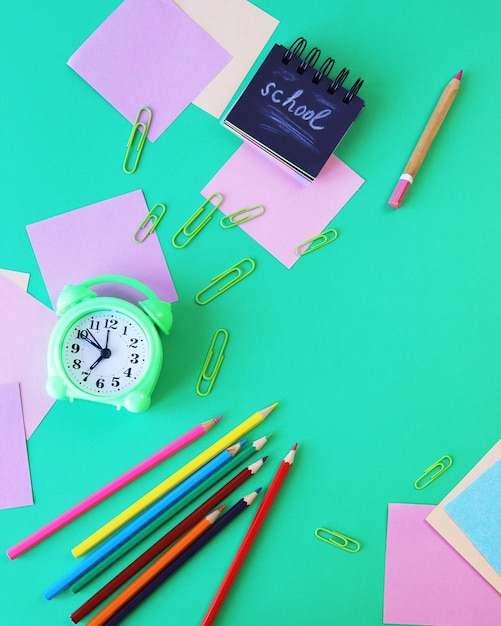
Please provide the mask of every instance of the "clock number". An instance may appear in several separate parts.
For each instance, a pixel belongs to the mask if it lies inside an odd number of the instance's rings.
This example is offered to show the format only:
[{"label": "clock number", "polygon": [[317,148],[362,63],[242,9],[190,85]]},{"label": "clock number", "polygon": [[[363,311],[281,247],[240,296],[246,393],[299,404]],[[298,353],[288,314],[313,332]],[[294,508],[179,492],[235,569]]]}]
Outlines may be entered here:
[{"label": "clock number", "polygon": [[100,389],[104,388],[104,382],[105,382],[103,378],[100,378],[96,380],[96,387]]},{"label": "clock number", "polygon": [[118,320],[114,319],[106,319],[105,322],[105,328],[107,329],[116,330],[118,325]]},{"label": "clock number", "polygon": [[88,335],[88,334],[87,330],[77,330],[77,339],[83,339],[83,340],[87,339]]},{"label": "clock number", "polygon": [[112,387],[119,387],[120,383],[119,377],[113,376],[111,384]]},{"label": "clock number", "polygon": [[136,353],[132,353],[134,354],[131,354],[130,362],[133,364],[137,364],[139,361],[139,355]]},{"label": "clock number", "polygon": [[90,329],[95,330],[99,330],[100,322],[100,321],[95,320],[91,320],[90,323]]},{"label": "clock number", "polygon": [[80,349],[80,348],[79,344],[75,343],[73,343],[71,347],[71,352],[74,353],[78,353]]},{"label": "clock number", "polygon": [[86,382],[88,379],[90,375],[90,372],[82,372],[83,377],[83,381]]},{"label": "clock number", "polygon": [[79,359],[74,359],[72,368],[73,367],[75,369],[80,369],[81,367],[81,360]]},{"label": "clock number", "polygon": [[124,375],[130,378],[132,375],[131,369],[133,368],[128,368],[128,369],[124,371]]},{"label": "clock number", "polygon": [[138,344],[138,339],[136,338],[132,338],[131,337],[130,342],[128,347],[136,348]]}]

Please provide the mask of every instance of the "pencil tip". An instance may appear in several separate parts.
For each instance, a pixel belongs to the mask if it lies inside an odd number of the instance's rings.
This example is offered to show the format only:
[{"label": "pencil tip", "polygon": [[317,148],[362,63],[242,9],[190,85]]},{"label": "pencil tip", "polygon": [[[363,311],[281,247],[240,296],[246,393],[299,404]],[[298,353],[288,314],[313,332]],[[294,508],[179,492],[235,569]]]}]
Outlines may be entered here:
[{"label": "pencil tip", "polygon": [[222,418],[222,416],[218,416],[220,417],[212,418],[201,423],[201,425],[204,429],[206,433],[207,432],[214,427],[217,422]]},{"label": "pencil tip", "polygon": [[297,443],[293,446],[292,450],[297,450],[298,443],[297,445]]},{"label": "pencil tip", "polygon": [[463,72],[463,70],[460,70],[455,76],[454,78],[458,80],[461,80]]},{"label": "pencil tip", "polygon": [[278,402],[275,402],[275,403],[271,405],[266,408],[261,410],[260,412],[264,417],[265,418],[269,415],[278,404]]}]

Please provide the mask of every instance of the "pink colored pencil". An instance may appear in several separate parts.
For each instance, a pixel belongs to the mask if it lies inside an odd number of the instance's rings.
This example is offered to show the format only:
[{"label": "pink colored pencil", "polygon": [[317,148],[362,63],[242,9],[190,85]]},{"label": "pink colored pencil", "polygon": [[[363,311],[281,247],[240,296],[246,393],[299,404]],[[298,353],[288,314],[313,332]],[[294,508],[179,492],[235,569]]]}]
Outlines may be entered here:
[{"label": "pink colored pencil", "polygon": [[78,517],[104,500],[166,459],[207,433],[222,417],[217,417],[199,424],[132,468],[74,506],[17,544],[7,550],[8,557],[14,559],[30,549]]}]

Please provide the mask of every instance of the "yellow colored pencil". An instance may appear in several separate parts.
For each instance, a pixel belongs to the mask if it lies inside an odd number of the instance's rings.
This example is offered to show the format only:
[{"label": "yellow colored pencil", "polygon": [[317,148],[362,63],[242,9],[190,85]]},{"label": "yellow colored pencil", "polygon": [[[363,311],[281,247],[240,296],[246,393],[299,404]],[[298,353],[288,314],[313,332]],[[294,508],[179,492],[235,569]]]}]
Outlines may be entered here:
[{"label": "yellow colored pencil", "polygon": [[80,557],[92,549],[164,495],[214,457],[262,422],[279,403],[275,403],[270,406],[253,414],[169,477],[155,487],[72,549],[72,554],[76,557]]}]

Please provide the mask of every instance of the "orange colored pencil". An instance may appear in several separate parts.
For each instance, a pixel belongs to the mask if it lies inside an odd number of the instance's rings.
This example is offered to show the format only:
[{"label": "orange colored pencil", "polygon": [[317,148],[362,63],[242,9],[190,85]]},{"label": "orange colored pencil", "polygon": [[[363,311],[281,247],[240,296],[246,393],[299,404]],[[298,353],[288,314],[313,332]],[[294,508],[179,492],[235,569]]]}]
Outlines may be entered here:
[{"label": "orange colored pencil", "polygon": [[277,495],[294,461],[297,445],[297,443],[282,461],[266,493],[230,566],[209,608],[202,621],[200,626],[208,626],[213,623],[243,563],[266,518]]},{"label": "orange colored pencil", "polygon": [[194,541],[205,533],[209,529],[219,516],[226,506],[221,506],[201,520],[153,563],[110,602],[101,609],[87,624],[87,626],[102,626],[111,617],[139,591],[163,569],[188,548]]}]

